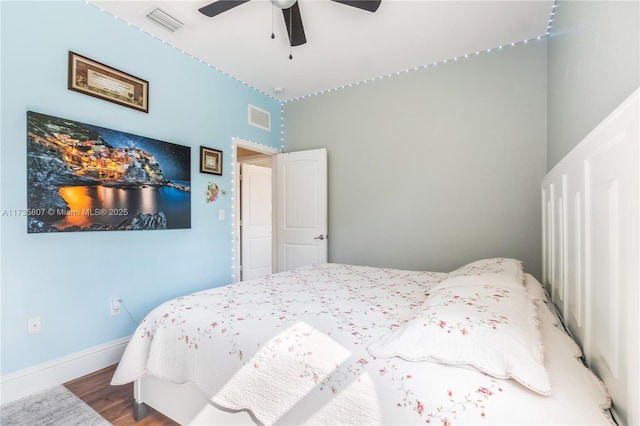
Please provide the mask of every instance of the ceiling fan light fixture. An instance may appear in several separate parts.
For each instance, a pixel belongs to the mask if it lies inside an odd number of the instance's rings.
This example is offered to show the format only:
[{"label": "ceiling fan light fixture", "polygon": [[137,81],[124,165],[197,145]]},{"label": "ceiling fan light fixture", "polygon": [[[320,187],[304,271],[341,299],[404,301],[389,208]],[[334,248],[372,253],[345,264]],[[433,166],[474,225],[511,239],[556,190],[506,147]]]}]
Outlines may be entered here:
[{"label": "ceiling fan light fixture", "polygon": [[270,0],[273,5],[281,9],[287,9],[291,7],[295,4],[297,0]]}]

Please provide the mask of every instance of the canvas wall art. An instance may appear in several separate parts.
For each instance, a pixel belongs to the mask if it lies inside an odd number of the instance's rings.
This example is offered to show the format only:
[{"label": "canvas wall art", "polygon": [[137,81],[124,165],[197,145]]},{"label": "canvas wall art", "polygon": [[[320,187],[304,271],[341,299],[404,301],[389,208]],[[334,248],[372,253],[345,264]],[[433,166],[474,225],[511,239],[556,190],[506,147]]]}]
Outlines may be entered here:
[{"label": "canvas wall art", "polygon": [[190,189],[191,151],[189,147],[30,111],[27,115],[27,180],[28,214],[27,229],[28,233],[119,230],[181,229],[191,227],[191,193]]}]

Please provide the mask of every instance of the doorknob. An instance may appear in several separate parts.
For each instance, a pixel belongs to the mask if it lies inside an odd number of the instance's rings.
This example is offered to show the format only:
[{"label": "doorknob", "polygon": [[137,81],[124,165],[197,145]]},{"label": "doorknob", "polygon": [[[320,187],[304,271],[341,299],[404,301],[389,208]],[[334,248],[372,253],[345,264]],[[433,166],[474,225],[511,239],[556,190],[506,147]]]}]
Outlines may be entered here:
[{"label": "doorknob", "polygon": [[315,237],[313,238],[315,239],[324,240],[325,238],[323,234],[319,235],[321,236]]}]

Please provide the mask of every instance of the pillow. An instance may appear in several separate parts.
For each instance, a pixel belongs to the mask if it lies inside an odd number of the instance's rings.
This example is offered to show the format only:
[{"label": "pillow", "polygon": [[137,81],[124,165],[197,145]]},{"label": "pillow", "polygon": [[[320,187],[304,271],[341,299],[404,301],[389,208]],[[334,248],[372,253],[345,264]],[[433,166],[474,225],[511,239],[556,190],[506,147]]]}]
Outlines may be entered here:
[{"label": "pillow", "polygon": [[417,313],[406,323],[385,335],[367,347],[370,354],[378,358],[400,357],[408,361],[427,361],[476,369],[484,373],[500,379],[512,378],[532,390],[543,395],[551,394],[551,384],[543,363],[544,351],[538,326],[534,298],[528,294],[525,288],[513,279],[500,274],[489,274],[485,277],[476,275],[474,285],[469,277],[457,277],[443,281],[431,289],[427,299]]},{"label": "pillow", "polygon": [[444,280],[432,287],[432,290],[445,287],[450,288],[460,286],[470,286],[474,287],[480,285],[493,287],[521,289],[526,289],[525,285],[513,277],[504,273],[485,273],[483,274],[450,276]]},{"label": "pillow", "polygon": [[522,262],[520,260],[507,258],[490,258],[486,259],[481,259],[465,265],[449,273],[448,277],[479,275],[489,273],[500,273],[505,274],[513,278],[519,283],[524,285],[524,274]]},{"label": "pillow", "polygon": [[531,275],[527,273],[525,276],[525,287],[530,294],[537,299],[546,302],[548,299],[544,287]]}]

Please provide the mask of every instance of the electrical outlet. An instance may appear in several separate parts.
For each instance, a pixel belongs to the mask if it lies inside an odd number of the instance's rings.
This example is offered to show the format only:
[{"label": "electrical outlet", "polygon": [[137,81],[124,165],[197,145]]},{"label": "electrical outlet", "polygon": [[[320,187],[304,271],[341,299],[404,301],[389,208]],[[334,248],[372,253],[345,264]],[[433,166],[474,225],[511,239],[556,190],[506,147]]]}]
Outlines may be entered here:
[{"label": "electrical outlet", "polygon": [[111,316],[115,316],[120,314],[121,310],[121,305],[122,301],[121,298],[117,297],[113,299],[112,300],[110,306],[111,312]]},{"label": "electrical outlet", "polygon": [[28,318],[28,333],[29,335],[36,334],[41,332],[41,319],[39,316],[35,316],[37,317]]}]

